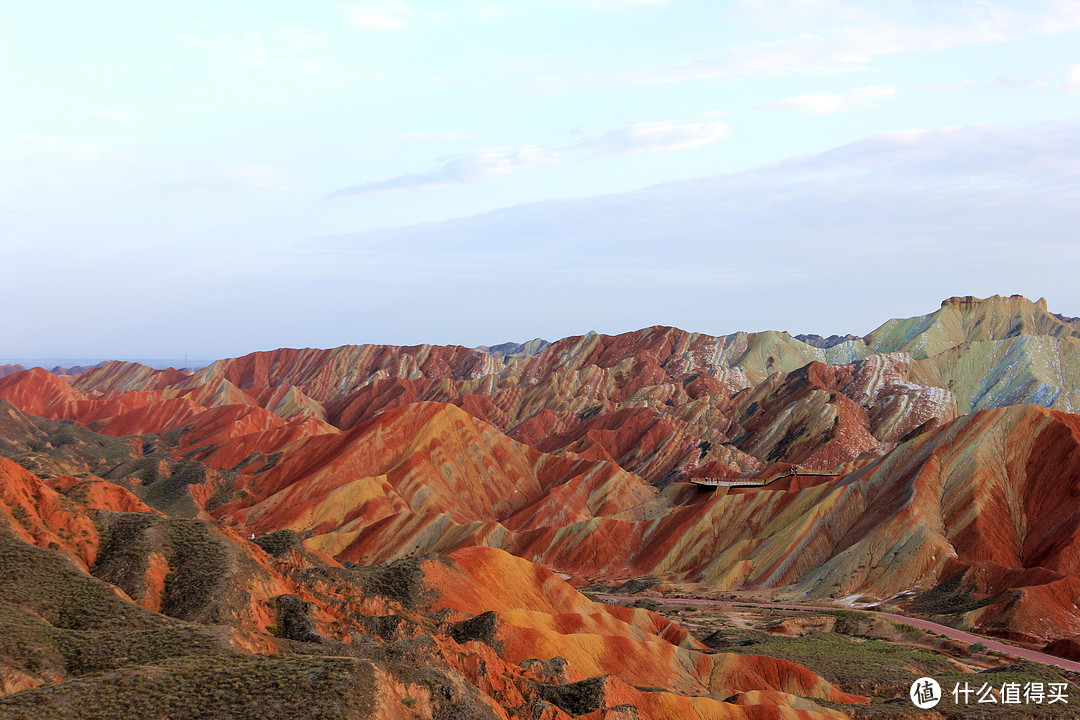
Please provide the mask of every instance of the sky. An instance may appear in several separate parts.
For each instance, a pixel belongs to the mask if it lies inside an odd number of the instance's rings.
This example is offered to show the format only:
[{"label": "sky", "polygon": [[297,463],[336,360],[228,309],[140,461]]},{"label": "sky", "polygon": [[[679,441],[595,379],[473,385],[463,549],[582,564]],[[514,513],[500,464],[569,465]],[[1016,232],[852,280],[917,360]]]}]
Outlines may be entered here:
[{"label": "sky", "polygon": [[993,2],[958,0],[754,0],[274,1],[157,3],[0,1],[0,358],[218,358],[279,347],[327,347],[361,343],[482,345],[665,325],[716,335],[745,330],[865,334],[889,318],[929,314],[948,296],[1022,293],[1065,315],[1080,316],[1080,0]]}]

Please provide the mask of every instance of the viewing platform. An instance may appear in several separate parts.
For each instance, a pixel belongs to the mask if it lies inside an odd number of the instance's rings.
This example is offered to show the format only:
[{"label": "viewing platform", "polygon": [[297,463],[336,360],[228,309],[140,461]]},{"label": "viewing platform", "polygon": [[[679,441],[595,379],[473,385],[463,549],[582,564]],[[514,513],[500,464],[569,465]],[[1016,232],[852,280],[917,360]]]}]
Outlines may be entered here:
[{"label": "viewing platform", "polygon": [[808,476],[812,477],[839,477],[841,473],[803,470],[795,468],[790,469],[770,475],[759,477],[709,478],[705,477],[699,478],[690,478],[689,482],[700,487],[713,489],[722,488],[763,487],[783,478]]}]

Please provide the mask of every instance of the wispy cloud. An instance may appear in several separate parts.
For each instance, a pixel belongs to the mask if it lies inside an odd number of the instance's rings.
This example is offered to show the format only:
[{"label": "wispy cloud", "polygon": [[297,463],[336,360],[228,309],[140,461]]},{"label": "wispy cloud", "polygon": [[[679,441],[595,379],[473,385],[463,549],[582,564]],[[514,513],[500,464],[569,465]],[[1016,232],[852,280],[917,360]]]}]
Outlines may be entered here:
[{"label": "wispy cloud", "polygon": [[61,162],[96,161],[107,156],[106,148],[95,143],[52,136],[35,136],[33,137],[23,137],[13,142],[0,145],[1,157],[7,160],[24,160],[32,162],[47,162],[53,160]]},{"label": "wispy cloud", "polygon": [[736,45],[719,55],[657,68],[633,76],[632,82],[657,83],[754,75],[825,74],[869,66],[877,57],[1007,41],[1018,38],[1080,30],[1080,10],[1075,2],[1056,0],[1040,3],[1042,9],[1016,10],[990,2],[957,2],[916,4],[914,17],[908,4],[874,5],[825,0],[792,0],[768,3],[757,0],[743,0],[735,11],[736,21],[744,21],[764,31],[767,39]]},{"label": "wispy cloud", "polygon": [[646,6],[659,7],[667,6],[671,4],[673,0],[562,0],[565,2],[592,8],[606,10],[616,10]]},{"label": "wispy cloud", "polygon": [[417,132],[391,131],[381,134],[385,139],[393,141],[410,142],[443,142],[470,139],[475,137],[475,133],[463,131],[439,131]]},{"label": "wispy cloud", "polygon": [[879,187],[891,195],[910,182],[915,184],[905,192],[919,193],[928,190],[962,191],[975,197],[984,191],[987,201],[995,190],[1058,186],[1073,193],[1080,180],[1080,125],[1074,122],[1053,122],[1022,128],[997,125],[979,125],[928,130],[916,129],[888,132],[848,144],[822,154],[786,161],[775,170],[817,182],[830,177],[874,176]]},{"label": "wispy cloud", "polygon": [[113,107],[109,108],[99,108],[88,111],[89,115],[98,119],[129,123],[137,122],[141,119],[129,111],[121,107]]},{"label": "wispy cloud", "polygon": [[767,103],[763,106],[768,108],[797,110],[808,114],[823,115],[837,112],[880,107],[881,101],[893,97],[896,93],[895,88],[891,86],[872,86],[856,89],[849,93],[843,94],[824,93],[799,95]]},{"label": "wispy cloud", "polygon": [[[619,156],[663,153],[699,147],[725,139],[730,133],[730,126],[718,121],[706,122],[666,122],[640,123],[581,138],[573,142],[523,146],[515,148],[487,148],[441,158],[438,166],[429,170],[369,181],[334,191],[329,197],[337,197],[465,185],[493,179],[545,164],[554,164],[571,152]],[[418,140],[433,139],[429,134],[419,134]],[[399,137],[409,137],[408,133],[397,133]]]},{"label": "wispy cloud", "polygon": [[304,51],[328,44],[326,39],[320,34],[314,30],[304,27],[286,27],[278,30],[278,34],[286,44],[294,50]]},{"label": "wispy cloud", "polygon": [[82,195],[92,192],[106,192],[117,185],[116,171],[126,167],[129,161],[123,153],[112,150],[106,145],[63,137],[49,136],[24,136],[0,143],[0,197],[8,190],[14,191],[6,199],[11,200],[24,188],[37,186],[50,188],[50,192],[59,192],[62,188],[79,187]]},{"label": "wispy cloud", "polygon": [[1067,79],[1064,85],[1065,89],[1070,92],[1080,92],[1080,65],[1074,65],[1069,69]]},{"label": "wispy cloud", "polygon": [[630,155],[663,153],[703,146],[727,138],[730,134],[730,127],[722,122],[683,123],[678,122],[657,122],[653,123],[639,123],[586,138],[572,145],[571,149],[586,150],[602,155]]},{"label": "wispy cloud", "polygon": [[[931,311],[942,298],[957,294],[1023,293],[1035,297],[1053,292],[1055,306],[1070,314],[1080,313],[1080,291],[1069,275],[1080,257],[1073,230],[1080,222],[1080,123],[1066,122],[1023,127],[983,126],[885,133],[831,150],[744,172],[679,182],[627,193],[523,205],[456,220],[317,240],[300,252],[333,257],[333,266],[345,275],[363,271],[376,280],[364,291],[400,309],[395,321],[437,332],[469,333],[469,308],[491,308],[483,329],[506,323],[496,336],[525,336],[533,328],[560,327],[546,332],[554,337],[569,334],[573,323],[626,330],[656,322],[709,332],[767,328],[822,332],[866,332],[888,317]],[[718,320],[716,307],[740,307],[737,321]],[[429,320],[432,297],[440,298],[439,324]],[[414,299],[416,277],[425,277],[425,296]],[[647,287],[648,303],[635,301]]]},{"label": "wispy cloud", "polygon": [[295,190],[298,186],[286,176],[285,171],[280,167],[256,163],[223,166],[204,174],[193,174],[183,179],[170,181],[162,184],[160,188],[168,194],[191,199],[213,199],[241,195],[278,195]]},{"label": "wispy cloud", "polygon": [[353,4],[342,8],[346,21],[350,24],[361,29],[379,31],[397,31],[405,29],[418,17],[419,13],[409,4],[400,0],[373,0],[375,1]]},{"label": "wispy cloud", "polygon": [[317,56],[316,51],[327,43],[324,37],[313,29],[302,27],[285,27],[269,31],[253,30],[238,34],[223,33],[213,34],[203,31],[198,35],[183,35],[179,39],[186,44],[197,49],[213,61],[214,73],[220,76],[224,69],[229,67],[260,71],[288,68],[299,69],[309,74],[332,79],[337,79],[337,73],[331,69]]},{"label": "wispy cloud", "polygon": [[520,147],[516,148],[490,148],[442,158],[438,166],[430,170],[374,180],[343,188],[331,193],[330,197],[338,197],[410,190],[438,188],[456,185],[467,185],[504,176],[517,171],[531,168],[540,164],[557,162],[557,156],[539,147]]},{"label": "wispy cloud", "polygon": [[479,21],[484,22],[510,17],[512,13],[509,8],[504,5],[490,2],[479,1],[471,3],[466,9],[466,12]]},{"label": "wispy cloud", "polygon": [[975,86],[976,89],[989,90],[1024,91],[1035,90],[1044,90],[1050,88],[1051,84],[1045,80],[1021,77],[999,76],[991,82]]},{"label": "wispy cloud", "polygon": [[1061,73],[1059,68],[1052,78],[1049,72],[1042,77],[999,76],[989,82],[976,82],[970,81],[942,83],[938,82],[920,84],[913,89],[922,92],[949,92],[961,90],[994,91],[1038,91],[1067,90],[1067,86],[1061,82]]}]

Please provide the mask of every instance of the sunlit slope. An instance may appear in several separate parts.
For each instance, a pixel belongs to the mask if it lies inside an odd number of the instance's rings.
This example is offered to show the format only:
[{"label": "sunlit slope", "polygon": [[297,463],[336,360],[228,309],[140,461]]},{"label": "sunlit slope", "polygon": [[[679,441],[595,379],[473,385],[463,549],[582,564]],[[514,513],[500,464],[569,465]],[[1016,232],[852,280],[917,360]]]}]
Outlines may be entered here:
[{"label": "sunlit slope", "polygon": [[922,317],[888,321],[865,338],[868,353],[906,352],[916,359],[923,373],[955,394],[963,412],[1022,403],[1032,403],[1069,411],[1077,407],[1077,391],[1080,387],[1080,323],[1048,313],[1045,299],[1033,302],[1019,296],[1004,297],[994,296],[986,299],[959,297],[946,300],[938,311]]},{"label": "sunlit slope", "polygon": [[570,454],[555,457],[514,441],[455,406],[436,403],[419,403],[393,409],[347,432],[310,437],[287,448],[274,466],[265,472],[243,477],[213,512],[258,529],[288,528],[319,533],[371,523],[405,513],[421,516],[444,516],[453,523],[502,522],[512,526],[534,524],[563,525],[585,518],[608,516],[632,519],[660,511],[664,506],[655,489],[611,461],[587,459]]},{"label": "sunlit slope", "polygon": [[984,299],[968,296],[951,298],[943,302],[940,309],[930,314],[912,318],[891,320],[866,336],[865,340],[870,352],[907,352],[917,358],[932,357],[958,345],[972,342],[1007,339],[1023,335],[1033,335],[1055,337],[1080,337],[1080,325],[1049,313],[1044,299],[1033,302],[1021,296],[1016,295],[1008,297],[994,296]]},{"label": "sunlit slope", "polygon": [[1026,405],[980,412],[960,419],[938,432],[924,435],[898,448],[879,462],[845,477],[837,486],[859,492],[859,513],[836,534],[830,558],[797,582],[811,593],[872,591],[885,597],[904,591],[937,587],[940,600],[924,599],[925,611],[961,611],[960,618],[1004,634],[1041,639],[1080,633],[1080,617],[1074,604],[1080,589],[1080,417]]},{"label": "sunlit slope", "polygon": [[1027,403],[1073,412],[1080,408],[1080,339],[1070,336],[1058,337],[1030,335],[1023,335],[1003,340],[967,342],[953,347],[933,357],[917,362],[928,373],[939,373],[941,383],[954,393],[961,408],[970,411]]},{"label": "sunlit slope", "polygon": [[843,691],[801,665],[773,658],[709,653],[684,630],[649,611],[610,607],[590,601],[548,570],[490,548],[468,548],[448,557],[429,557],[385,567],[346,569],[305,546],[297,536],[279,533],[250,542],[211,522],[166,516],[149,508],[120,486],[73,478],[52,478],[48,484],[8,459],[0,460],[0,716],[73,720],[104,716],[150,720],[163,716],[324,717],[398,719],[414,706],[439,718],[463,713],[471,717],[509,720],[528,708],[547,719],[631,717],[805,720],[846,717],[817,702],[860,703],[867,699]]},{"label": "sunlit slope", "polygon": [[[112,416],[152,403],[185,400],[200,408],[240,405],[262,408],[286,420],[303,420],[349,430],[392,408],[426,400],[455,405],[516,439],[548,453],[576,452],[592,459],[607,459],[657,485],[700,473],[726,474],[757,470],[777,460],[825,470],[883,451],[910,433],[970,411],[1027,402],[1068,411],[1074,409],[1080,384],[1079,324],[1047,312],[1045,301],[996,296],[951,298],[929,315],[889,321],[866,337],[804,342],[783,332],[738,333],[717,337],[661,326],[615,335],[590,333],[503,354],[454,346],[344,346],[328,350],[282,349],[221,360],[193,374],[126,363],[107,363],[67,382],[40,370],[9,375],[0,382],[0,394],[25,410],[84,423],[111,421],[107,432],[163,431],[178,427],[180,415],[167,420],[168,408],[142,411],[146,421],[113,421]],[[832,378],[815,384],[826,393],[810,396],[795,388],[811,365],[836,367]]]},{"label": "sunlit slope", "polygon": [[[510,662],[521,662],[533,657],[565,659],[570,680],[606,675],[617,677],[629,686],[675,688],[688,695],[717,694],[710,697],[725,697],[757,687],[793,695],[842,702],[859,702],[862,698],[844,693],[796,664],[771,658],[705,653],[705,648],[682,629],[648,611],[616,607],[590,602],[547,570],[500,551],[487,548],[468,548],[449,555],[449,562],[426,562],[423,566],[426,583],[438,593],[429,601],[431,607],[488,611],[485,643],[498,647]],[[724,718],[722,704],[704,705]],[[691,705],[684,705],[684,712],[690,712]],[[666,701],[676,707],[674,697]]]},{"label": "sunlit slope", "polygon": [[[280,525],[313,532],[312,546],[347,561],[388,560],[430,551],[448,552],[474,545],[493,546],[574,575],[616,577],[658,575],[703,582],[719,589],[795,587],[816,598],[861,594],[887,598],[907,590],[927,591],[973,568],[983,568],[977,580],[963,580],[974,601],[1007,592],[964,621],[1041,639],[1056,631],[1080,632],[1071,593],[1080,593],[1080,445],[1077,441],[1080,418],[1028,405],[979,412],[905,441],[880,460],[844,476],[785,480],[767,488],[708,493],[673,486],[658,497],[641,479],[619,473],[615,463],[555,458],[508,442],[452,406],[412,405],[357,433],[306,439],[275,468],[249,481],[251,499],[231,491],[215,511],[256,529]],[[410,460],[391,450],[393,433],[410,426]],[[1061,619],[1052,629],[1032,621],[1037,602]],[[309,463],[307,475],[291,463]],[[498,464],[487,458],[501,451]]]}]

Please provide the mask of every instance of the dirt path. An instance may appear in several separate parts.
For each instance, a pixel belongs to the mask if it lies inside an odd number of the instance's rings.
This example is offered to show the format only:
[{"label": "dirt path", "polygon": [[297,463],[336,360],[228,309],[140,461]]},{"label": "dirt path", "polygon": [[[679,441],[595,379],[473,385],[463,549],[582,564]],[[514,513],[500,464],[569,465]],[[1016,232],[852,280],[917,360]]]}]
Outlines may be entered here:
[{"label": "dirt path", "polygon": [[[981,643],[991,650],[1019,658],[1057,667],[1074,672],[1080,672],[1080,662],[1075,662],[1037,651],[1019,647],[991,638],[979,636],[925,620],[896,614],[859,608],[859,612],[870,613],[960,641],[969,644]],[[835,608],[816,606],[727,601],[687,598],[683,599],[669,598],[648,598],[657,602],[667,604],[690,604],[716,606],[747,606],[765,609],[813,611],[835,609],[853,610],[847,607]],[[627,596],[599,595],[604,600],[625,600]]]}]

